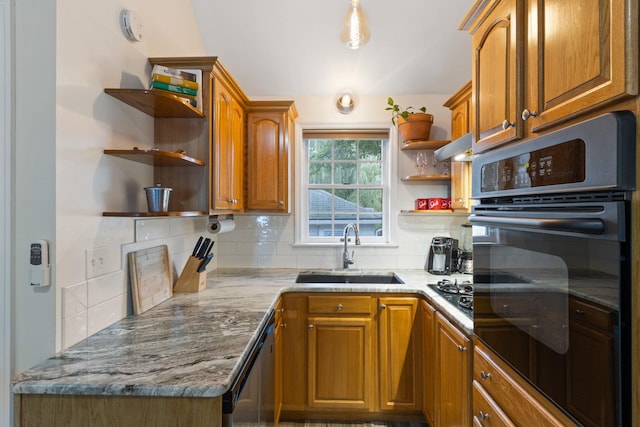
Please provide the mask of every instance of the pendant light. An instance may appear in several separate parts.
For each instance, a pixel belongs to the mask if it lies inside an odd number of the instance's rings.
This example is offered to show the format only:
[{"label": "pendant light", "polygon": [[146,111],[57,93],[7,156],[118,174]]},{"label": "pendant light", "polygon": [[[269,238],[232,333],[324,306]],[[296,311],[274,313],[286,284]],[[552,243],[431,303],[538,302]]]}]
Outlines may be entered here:
[{"label": "pendant light", "polygon": [[341,42],[351,49],[357,49],[369,41],[370,34],[367,21],[361,8],[359,0],[351,0],[351,6],[343,22],[340,38]]}]

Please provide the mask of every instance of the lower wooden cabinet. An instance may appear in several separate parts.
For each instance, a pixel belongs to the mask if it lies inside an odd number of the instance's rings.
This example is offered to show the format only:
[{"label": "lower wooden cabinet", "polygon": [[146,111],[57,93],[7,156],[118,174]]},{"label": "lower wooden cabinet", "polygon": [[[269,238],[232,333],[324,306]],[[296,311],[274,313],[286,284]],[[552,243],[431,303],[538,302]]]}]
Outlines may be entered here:
[{"label": "lower wooden cabinet", "polygon": [[436,309],[422,299],[421,304],[422,344],[423,402],[423,413],[430,426],[434,425],[435,413],[435,325]]},{"label": "lower wooden cabinet", "polygon": [[314,409],[326,408],[333,411],[341,409],[357,409],[369,411],[373,409],[372,382],[374,378],[371,374],[372,370],[372,319],[367,317],[343,318],[345,317],[308,317],[309,334],[308,339],[308,407]]},{"label": "lower wooden cabinet", "polygon": [[419,298],[402,295],[325,294],[321,293],[303,294],[290,293],[283,296],[283,322],[287,323],[283,331],[283,406],[283,414],[296,418],[307,417],[337,420],[376,419],[377,415],[384,412],[383,418],[405,417],[409,419],[419,419],[422,408],[422,347],[419,302]]},{"label": "lower wooden cabinet", "polygon": [[417,411],[422,408],[421,393],[422,382],[421,377],[421,329],[419,321],[418,299],[414,297],[381,297],[378,304],[379,312],[379,341],[378,345],[380,385],[380,409],[385,410],[410,410]]},{"label": "lower wooden cabinet", "polygon": [[474,392],[473,403],[474,425],[509,425],[547,427],[574,426],[575,424],[565,416],[542,395],[525,382],[521,377],[489,350],[480,343],[476,342],[473,359],[473,374]]},{"label": "lower wooden cabinet", "polygon": [[453,426],[470,426],[471,420],[469,409],[470,405],[471,363],[472,352],[470,339],[451,323],[440,313],[436,313],[435,330],[435,425],[440,427]]}]

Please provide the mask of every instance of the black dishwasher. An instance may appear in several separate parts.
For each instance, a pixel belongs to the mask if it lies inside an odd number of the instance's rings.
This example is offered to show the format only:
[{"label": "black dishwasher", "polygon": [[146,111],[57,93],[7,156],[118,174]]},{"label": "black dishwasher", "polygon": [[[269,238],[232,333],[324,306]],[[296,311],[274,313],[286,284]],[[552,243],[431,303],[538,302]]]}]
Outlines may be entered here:
[{"label": "black dishwasher", "polygon": [[239,373],[234,380],[230,389],[223,396],[223,427],[240,427],[273,426],[274,422],[273,405],[274,379],[275,360],[274,355],[274,311],[270,312],[268,320],[261,329],[257,338],[243,364]]}]

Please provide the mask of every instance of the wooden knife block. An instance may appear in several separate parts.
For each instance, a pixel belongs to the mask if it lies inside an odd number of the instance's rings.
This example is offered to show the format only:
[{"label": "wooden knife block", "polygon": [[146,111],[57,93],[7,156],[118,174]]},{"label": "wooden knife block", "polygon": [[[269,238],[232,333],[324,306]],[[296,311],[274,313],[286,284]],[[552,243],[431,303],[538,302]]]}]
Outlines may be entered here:
[{"label": "wooden knife block", "polygon": [[199,292],[206,288],[206,270],[202,272],[198,272],[197,270],[202,260],[190,255],[179,277],[174,286],[173,291],[177,293],[184,292]]}]

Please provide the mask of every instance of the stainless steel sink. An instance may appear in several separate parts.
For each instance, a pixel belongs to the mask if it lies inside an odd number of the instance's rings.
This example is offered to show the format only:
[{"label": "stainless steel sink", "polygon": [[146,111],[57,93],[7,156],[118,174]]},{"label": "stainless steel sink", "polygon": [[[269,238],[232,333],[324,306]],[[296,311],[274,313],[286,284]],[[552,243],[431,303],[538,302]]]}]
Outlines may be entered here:
[{"label": "stainless steel sink", "polygon": [[394,272],[365,272],[361,270],[350,271],[340,270],[332,270],[330,271],[310,271],[300,272],[296,279],[296,283],[321,283],[364,284],[405,284]]}]

